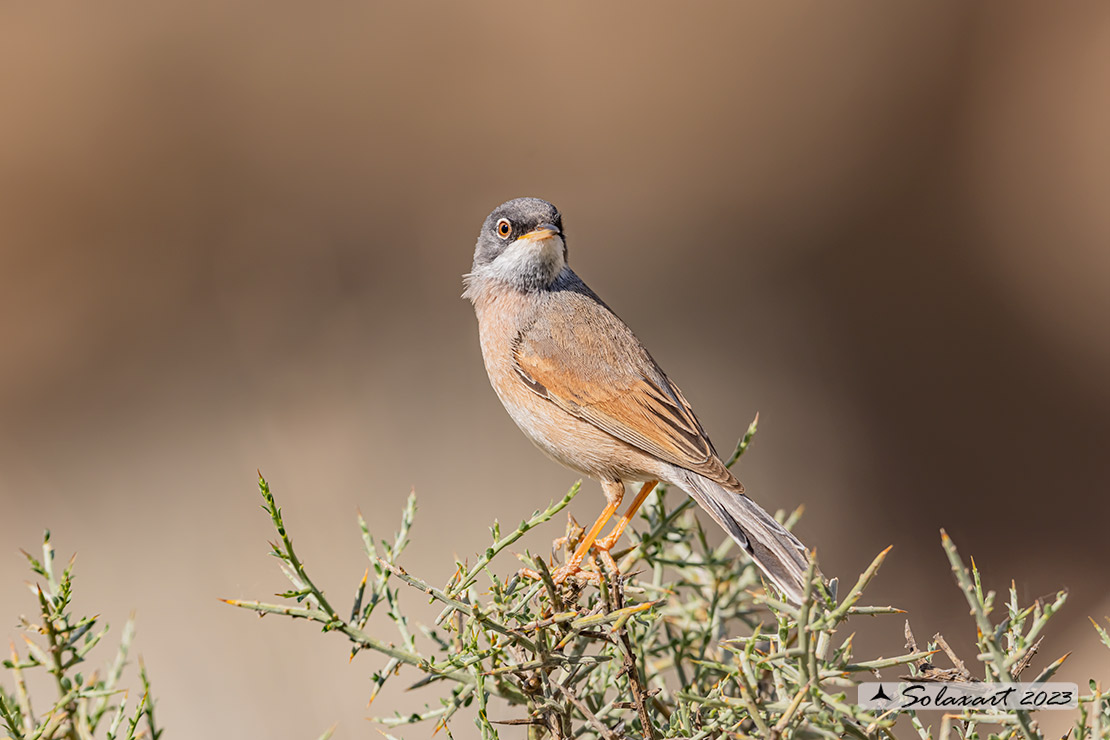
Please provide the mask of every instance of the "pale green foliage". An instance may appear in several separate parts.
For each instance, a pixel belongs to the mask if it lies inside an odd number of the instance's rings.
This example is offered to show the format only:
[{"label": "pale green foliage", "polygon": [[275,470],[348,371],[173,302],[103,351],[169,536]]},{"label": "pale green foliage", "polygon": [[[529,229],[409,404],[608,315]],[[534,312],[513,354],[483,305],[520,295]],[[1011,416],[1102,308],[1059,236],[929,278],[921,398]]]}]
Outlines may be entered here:
[{"label": "pale green foliage", "polygon": [[[558,514],[577,493],[578,487],[504,536],[495,522],[490,546],[473,564],[455,563],[439,586],[405,571],[399,562],[415,516],[415,498],[409,497],[397,536],[377,545],[360,516],[368,567],[348,616],[342,616],[307,574],[292,545],[266,480],[259,485],[280,539],[272,549],[293,586],[282,603],[228,602],[261,613],[277,613],[318,622],[327,631],[342,632],[353,643],[352,656],[365,648],[383,654],[387,662],[371,676],[370,699],[395,676],[433,695],[426,712],[378,718],[387,737],[425,721],[450,736],[459,723],[475,723],[483,739],[520,736],[525,725],[531,737],[571,738],[892,737],[895,717],[870,714],[855,707],[855,682],[874,679],[887,669],[886,680],[937,669],[929,662],[936,646],[887,659],[857,660],[843,624],[854,615],[897,614],[897,608],[861,604],[862,594],[888,553],[882,552],[838,602],[814,578],[801,608],[783,602],[761,579],[757,568],[734,552],[731,541],[712,546],[694,515],[690,500],[658,490],[641,509],[637,529],[611,561],[595,556],[589,567],[602,576],[596,585],[554,585],[544,556],[522,558],[543,577],[537,582],[516,575],[520,564],[500,555],[532,529]],[[943,543],[975,618],[987,677],[1012,676],[1027,666],[1044,626],[1065,600],[1064,593],[1051,603],[1020,607],[1013,592],[1001,623],[991,623],[995,594],[983,592],[977,570],[966,570],[946,535]],[[912,727],[924,738],[1041,737],[1032,716],[1019,712],[974,713],[945,718],[935,734],[914,716]],[[1093,689],[1083,700],[1076,737],[1110,737],[1107,697]],[[415,625],[402,607],[402,590],[413,589],[443,606],[433,625]],[[383,603],[398,632],[396,642],[365,632],[370,614]],[[582,531],[572,524],[552,548],[570,552]],[[729,464],[744,452],[755,430],[754,422]],[[1062,660],[1042,670],[1040,680],[1048,679]]]},{"label": "pale green foliage", "polygon": [[[120,687],[134,634],[134,620],[127,620],[114,659],[101,672],[95,671],[87,676],[77,671],[109,631],[108,625],[98,628],[98,617],[77,617],[71,613],[74,559],[70,560],[59,577],[55,572],[54,553],[48,530],[44,537],[41,560],[23,552],[40,581],[29,585],[40,610],[35,622],[22,616],[19,623],[29,636],[25,638],[26,657],[22,657],[13,643],[11,658],[2,662],[12,675],[13,689],[0,686],[0,722],[12,740],[49,740],[53,738],[131,740],[144,737],[158,740],[162,732],[154,723],[154,705],[145,668],[140,664],[141,693],[131,699],[132,708],[128,706],[129,693]],[[51,674],[56,691],[43,711],[35,713],[24,672],[42,671]]]},{"label": "pale green foliage", "polygon": [[[379,717],[382,735],[426,737],[433,729],[472,738],[471,722],[484,740],[522,736],[561,738],[894,738],[896,717],[865,712],[854,705],[856,682],[913,675],[950,680],[1049,680],[1065,660],[1061,658],[1032,671],[1045,627],[1068,599],[1065,591],[1048,601],[1021,606],[1012,587],[1005,605],[983,587],[978,569],[965,566],[951,540],[942,532],[942,544],[972,616],[978,654],[961,661],[940,635],[920,650],[906,623],[907,653],[893,658],[861,660],[854,656],[850,629],[865,630],[871,622],[858,617],[899,614],[898,608],[863,604],[863,594],[888,553],[880,553],[854,584],[834,598],[815,577],[800,608],[784,602],[728,540],[716,546],[703,533],[689,498],[659,489],[645,504],[623,547],[610,558],[594,553],[588,565],[597,583],[554,585],[546,557],[525,554],[524,562],[542,576],[538,582],[521,577],[509,553],[530,532],[559,514],[579,492],[577,487],[506,534],[495,521],[489,547],[470,563],[456,562],[437,586],[404,570],[401,559],[414,524],[417,500],[410,495],[393,538],[376,541],[363,517],[358,517],[368,566],[356,589],[352,607],[341,614],[308,574],[293,545],[268,483],[259,477],[260,492],[279,537],[271,549],[292,586],[276,603],[232,600],[227,603],[257,612],[308,620],[345,635],[352,645],[351,657],[368,650],[385,658],[370,678],[371,702],[388,681],[402,680],[430,696],[425,712]],[[41,560],[26,555],[39,581],[31,586],[40,615],[20,622],[31,638],[4,663],[12,678],[11,689],[0,684],[0,723],[11,740],[158,739],[146,671],[140,670],[142,693],[130,701],[120,686],[135,629],[126,624],[115,657],[101,672],[77,673],[108,631],[96,618],[71,615],[73,561],[58,575],[48,532]],[[991,710],[956,715],[914,714],[898,730],[931,739],[1042,738],[1034,713]],[[1072,739],[1110,739],[1110,694],[1091,682],[1089,695],[1081,697]],[[411,590],[441,606],[439,616],[424,626],[411,618],[401,594]],[[56,691],[36,713],[25,676],[31,670],[50,675]],[[380,608],[397,629],[392,639],[369,633],[369,619]],[[582,529],[569,522],[565,534],[551,545],[565,556],[581,538]],[[755,431],[754,421],[729,463],[744,453]],[[1110,633],[1094,624],[1103,642],[1110,648]],[[792,527],[798,512],[784,521]]]}]

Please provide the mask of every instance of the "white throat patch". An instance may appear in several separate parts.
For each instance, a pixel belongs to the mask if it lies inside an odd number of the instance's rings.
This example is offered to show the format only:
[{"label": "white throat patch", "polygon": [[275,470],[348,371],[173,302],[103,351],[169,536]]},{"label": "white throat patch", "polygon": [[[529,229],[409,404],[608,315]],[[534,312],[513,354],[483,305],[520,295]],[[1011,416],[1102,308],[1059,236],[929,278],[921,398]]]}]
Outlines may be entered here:
[{"label": "white throat patch", "polygon": [[485,270],[488,275],[506,282],[513,283],[522,275],[530,274],[544,277],[548,280],[553,279],[566,267],[564,242],[561,236],[556,235],[542,240],[526,239],[518,239],[502,252]]}]

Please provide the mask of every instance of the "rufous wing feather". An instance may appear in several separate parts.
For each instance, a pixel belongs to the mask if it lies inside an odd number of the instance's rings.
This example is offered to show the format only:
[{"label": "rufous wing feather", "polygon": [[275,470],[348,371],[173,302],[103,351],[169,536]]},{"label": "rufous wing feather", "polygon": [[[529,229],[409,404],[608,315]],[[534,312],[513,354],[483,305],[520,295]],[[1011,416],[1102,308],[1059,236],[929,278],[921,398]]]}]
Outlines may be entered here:
[{"label": "rufous wing feather", "polygon": [[741,492],[743,488],[724,466],[685,398],[659,367],[629,328],[592,294],[569,291],[559,296],[560,310],[540,312],[539,317],[525,326],[513,342],[513,363],[520,380],[535,393],[619,439],[663,461],[691,470]]}]

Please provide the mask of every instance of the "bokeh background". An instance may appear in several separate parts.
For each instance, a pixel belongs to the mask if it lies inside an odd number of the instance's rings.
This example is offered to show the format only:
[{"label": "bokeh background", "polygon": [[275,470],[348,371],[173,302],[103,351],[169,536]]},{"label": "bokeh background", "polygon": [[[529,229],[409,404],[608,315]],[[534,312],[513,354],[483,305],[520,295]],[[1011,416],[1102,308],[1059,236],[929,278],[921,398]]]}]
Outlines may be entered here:
[{"label": "bokeh background", "polygon": [[[405,495],[415,486],[421,507],[406,565],[436,581],[450,576],[452,557],[483,549],[493,517],[513,523],[564,491],[576,479],[534,450],[506,417],[485,380],[471,307],[459,297],[479,224],[498,202],[525,194],[551,199],[564,211],[572,265],[632,326],[687,395],[722,450],[761,412],[760,435],[739,472],[752,494],[770,508],[806,505],[802,539],[818,549],[826,570],[850,581],[883,546],[896,545],[869,598],[908,609],[919,640],[943,630],[970,660],[971,625],[938,543],[942,525],[999,590],[1013,580],[1025,600],[1069,587],[1072,599],[1042,648],[1044,662],[1074,650],[1062,679],[1110,678],[1109,661],[1086,620],[1107,614],[1110,416],[1110,6],[1103,3],[752,3],[541,6],[521,3],[283,5],[193,2],[66,7],[10,2],[0,8],[0,638],[16,637],[15,616],[33,609],[18,548],[34,549],[49,526],[62,557],[78,551],[79,605],[119,625],[133,608],[169,737],[311,737],[338,721],[340,737],[375,736],[364,705],[376,658],[366,654],[348,666],[344,642],[299,623],[257,619],[219,604],[217,597],[258,598],[286,587],[265,547],[270,532],[253,483],[256,466],[271,479],[302,554],[327,587],[345,598],[364,568],[354,514],[359,506],[383,537],[392,531]],[[856,644],[872,657],[902,649],[902,622],[869,623]],[[426,698],[393,691],[374,710],[418,708]],[[595,483],[572,506],[586,520],[601,506]]]}]

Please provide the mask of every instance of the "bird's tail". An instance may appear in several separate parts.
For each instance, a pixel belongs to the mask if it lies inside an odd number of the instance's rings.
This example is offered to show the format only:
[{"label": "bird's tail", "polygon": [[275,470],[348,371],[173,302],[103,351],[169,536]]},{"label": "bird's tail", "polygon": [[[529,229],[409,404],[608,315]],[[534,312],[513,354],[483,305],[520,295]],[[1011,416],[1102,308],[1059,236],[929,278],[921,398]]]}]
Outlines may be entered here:
[{"label": "bird's tail", "polygon": [[680,486],[740,545],[767,576],[793,603],[802,603],[805,585],[805,576],[809,562],[805,546],[769,514],[747,496],[691,471],[684,471],[689,485]]}]

